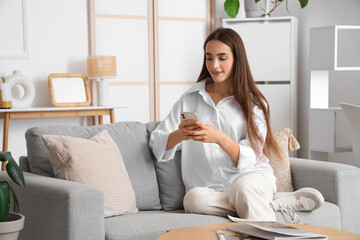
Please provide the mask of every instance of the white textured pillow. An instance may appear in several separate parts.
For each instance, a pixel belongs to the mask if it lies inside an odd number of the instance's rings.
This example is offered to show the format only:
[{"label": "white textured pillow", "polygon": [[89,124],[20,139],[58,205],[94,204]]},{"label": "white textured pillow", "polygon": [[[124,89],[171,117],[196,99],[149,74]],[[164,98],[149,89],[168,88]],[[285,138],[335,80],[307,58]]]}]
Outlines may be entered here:
[{"label": "white textured pillow", "polygon": [[270,162],[269,162],[273,170],[276,177],[277,192],[290,192],[295,190],[292,183],[291,174],[290,162],[289,157],[289,151],[299,150],[300,145],[296,138],[293,136],[292,132],[289,128],[285,128],[274,131],[273,134],[274,138],[278,145],[280,151],[280,155],[278,156],[273,149],[270,149],[270,153],[268,157]]},{"label": "white textured pillow", "polygon": [[106,130],[105,130],[88,139],[76,138],[67,136],[47,135],[43,135],[43,140],[50,154],[50,160],[57,178],[68,180],[85,184],[92,186],[103,191],[105,204],[104,213],[105,217],[129,213],[139,212],[136,206],[135,194],[125,167],[122,156],[116,144]]}]

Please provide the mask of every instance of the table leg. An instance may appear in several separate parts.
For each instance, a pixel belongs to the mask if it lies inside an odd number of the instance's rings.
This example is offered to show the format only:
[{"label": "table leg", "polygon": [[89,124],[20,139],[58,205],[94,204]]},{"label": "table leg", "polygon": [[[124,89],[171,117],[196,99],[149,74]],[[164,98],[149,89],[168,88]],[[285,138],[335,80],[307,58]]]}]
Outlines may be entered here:
[{"label": "table leg", "polygon": [[110,122],[113,123],[115,122],[114,109],[110,109]]},{"label": "table leg", "polygon": [[92,121],[91,119],[92,122],[92,125],[96,125],[96,117],[94,116],[91,117]]},{"label": "table leg", "polygon": [[[8,113],[4,113],[3,132],[3,145],[2,150],[3,152],[7,152],[8,148],[8,139],[9,127],[9,123],[10,113],[6,112]],[[4,171],[6,167],[6,162],[2,162],[1,170],[3,170]]]}]

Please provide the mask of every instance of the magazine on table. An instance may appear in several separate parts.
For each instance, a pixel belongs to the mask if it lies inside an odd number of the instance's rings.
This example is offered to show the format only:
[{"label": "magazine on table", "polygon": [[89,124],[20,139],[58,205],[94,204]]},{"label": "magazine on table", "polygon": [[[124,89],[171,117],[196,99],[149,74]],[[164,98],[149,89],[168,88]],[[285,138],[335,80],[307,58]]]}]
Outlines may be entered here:
[{"label": "magazine on table", "polygon": [[231,221],[235,222],[244,223],[259,222],[276,222],[274,221],[264,221],[260,220],[248,219],[239,218],[228,215],[228,217]]},{"label": "magazine on table", "polygon": [[263,240],[263,239],[239,233],[228,230],[217,230],[217,233],[219,240]]},{"label": "magazine on table", "polygon": [[[231,225],[227,226],[227,229],[241,234],[242,235],[232,238],[228,238],[224,237],[223,240],[255,239],[278,240],[303,239],[325,240],[329,238],[327,236],[314,233],[308,231],[283,224],[275,222],[248,221],[247,223],[236,225]],[[244,235],[248,235],[248,238],[244,237]]]}]

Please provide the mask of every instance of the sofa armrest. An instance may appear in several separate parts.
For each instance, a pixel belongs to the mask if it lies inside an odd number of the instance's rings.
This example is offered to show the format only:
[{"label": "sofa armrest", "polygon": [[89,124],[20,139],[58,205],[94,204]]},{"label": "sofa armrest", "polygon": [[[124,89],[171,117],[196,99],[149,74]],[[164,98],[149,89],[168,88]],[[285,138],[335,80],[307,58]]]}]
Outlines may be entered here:
[{"label": "sofa armrest", "polygon": [[360,206],[358,203],[358,199],[360,195],[360,169],[356,167],[344,164],[320,161],[295,158],[290,158],[290,163],[291,167],[293,184],[295,189],[298,189],[304,187],[312,187],[320,191],[323,195],[326,201],[336,204],[340,209],[342,228],[344,230],[354,232],[358,232],[360,228]]},{"label": "sofa armrest", "polygon": [[20,156],[19,159],[19,165],[20,169],[24,172],[31,172],[30,169],[30,163],[29,165],[28,157],[26,156]]},{"label": "sofa armrest", "polygon": [[[105,239],[104,212],[104,197],[102,192],[90,186],[82,184],[38,175],[30,173],[24,173],[26,184],[26,188],[11,184],[17,195],[20,207],[20,211],[25,217],[25,224],[24,228],[20,233],[19,239],[56,240],[94,240]],[[0,172],[0,179],[4,179],[9,180],[9,177],[4,172]]]}]

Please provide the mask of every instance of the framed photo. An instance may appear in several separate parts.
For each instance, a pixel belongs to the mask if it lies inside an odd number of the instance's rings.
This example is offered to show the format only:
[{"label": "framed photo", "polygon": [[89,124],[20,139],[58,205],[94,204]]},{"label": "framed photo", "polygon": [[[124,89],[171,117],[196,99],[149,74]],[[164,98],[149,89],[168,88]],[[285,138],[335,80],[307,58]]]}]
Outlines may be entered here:
[{"label": "framed photo", "polygon": [[52,104],[57,107],[74,107],[89,106],[91,102],[91,97],[88,83],[88,79],[85,74],[79,73],[57,73],[49,75],[48,79],[49,91]]}]

